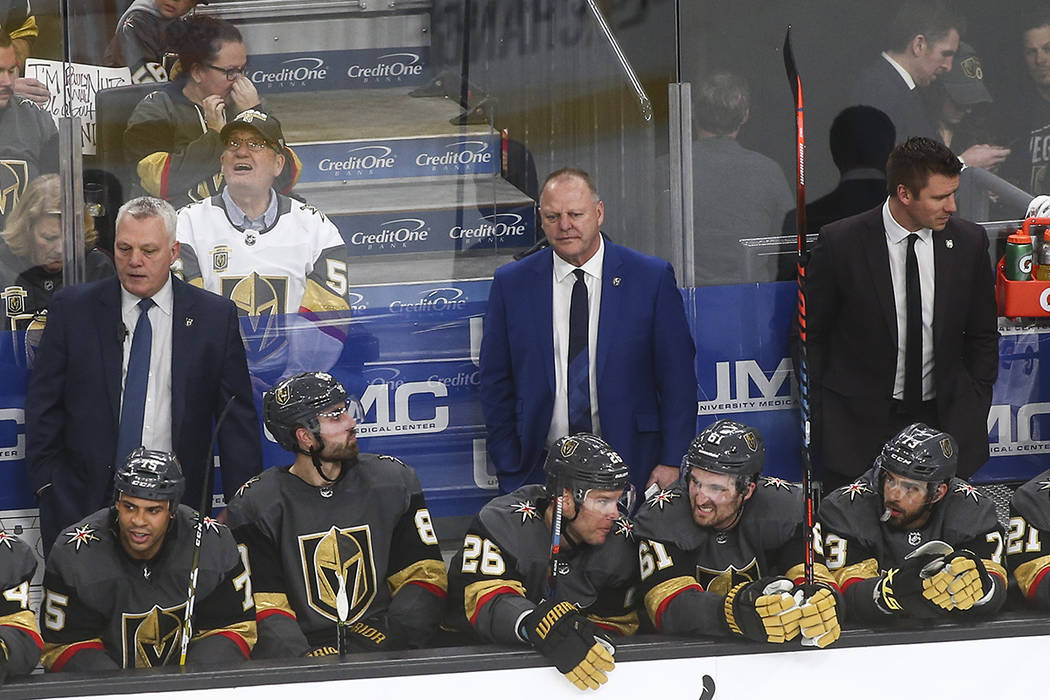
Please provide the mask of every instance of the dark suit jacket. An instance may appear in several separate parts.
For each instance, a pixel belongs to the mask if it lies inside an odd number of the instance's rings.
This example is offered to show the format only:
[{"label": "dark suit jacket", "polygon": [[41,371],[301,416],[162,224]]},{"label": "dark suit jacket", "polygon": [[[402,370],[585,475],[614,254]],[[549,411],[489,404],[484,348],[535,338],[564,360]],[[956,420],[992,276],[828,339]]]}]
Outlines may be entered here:
[{"label": "dark suit jacket", "polygon": [[870,105],[886,113],[894,124],[896,131],[896,142],[900,143],[914,136],[923,136],[940,141],[935,125],[928,113],[918,88],[911,90],[900,75],[886,59],[880,56],[876,61],[866,67],[859,75],[853,87],[850,104]]},{"label": "dark suit jacket", "polygon": [[[123,329],[118,277],[60,290],[52,299],[45,328],[30,378],[26,402],[27,462],[31,482],[39,494],[42,535],[47,549],[61,529],[112,502],[112,477],[118,432],[121,391]],[[214,422],[231,396],[236,398],[220,429],[219,440],[224,493],[230,498],[238,487],[261,470],[260,435],[236,310],[231,301],[173,278],[172,361],[172,444],[187,479],[183,503],[199,509],[203,490],[203,471]]]},{"label": "dark suit jacket", "polygon": [[[812,386],[822,391],[821,427],[823,468],[849,476],[859,475],[868,468],[882,443],[893,435],[886,435],[896,369],[897,323],[881,206],[826,226],[820,232],[807,269],[808,352]],[[936,402],[942,429],[954,436],[960,445],[959,473],[962,478],[971,475],[988,459],[987,420],[998,363],[997,314],[988,239],[983,227],[954,217],[942,231],[934,232],[935,295],[933,324]]]},{"label": "dark suit jacket", "polygon": [[[636,489],[643,488],[655,464],[678,465],[695,432],[697,416],[697,386],[694,364],[695,351],[672,267],[664,261],[606,241],[596,357],[598,409],[602,435],[630,466]],[[549,248],[497,269],[490,292],[480,357],[481,397],[488,434],[488,449],[499,475],[501,489],[508,492],[523,484],[544,481],[541,459],[553,412],[555,389],[552,301],[553,250]]]}]

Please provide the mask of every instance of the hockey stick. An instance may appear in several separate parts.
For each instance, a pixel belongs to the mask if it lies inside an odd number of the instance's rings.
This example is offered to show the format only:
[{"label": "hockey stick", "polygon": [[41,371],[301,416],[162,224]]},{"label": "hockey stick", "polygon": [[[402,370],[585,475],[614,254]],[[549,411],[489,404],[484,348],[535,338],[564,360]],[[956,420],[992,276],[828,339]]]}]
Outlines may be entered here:
[{"label": "hockey stick", "polygon": [[801,79],[796,66],[791,44],[791,28],[789,24],[786,32],[783,47],[783,58],[795,105],[797,184],[796,203],[797,223],[797,269],[798,291],[797,318],[799,341],[799,362],[798,375],[802,444],[802,481],[804,497],[804,568],[805,584],[814,583],[814,489],[811,456],[811,412],[809,390],[809,372],[807,356],[806,297],[806,265],[808,261],[808,246],[805,222],[805,162],[804,103]]},{"label": "hockey stick", "polygon": [[186,610],[183,626],[183,633],[181,644],[179,666],[185,666],[190,639],[192,635],[192,618],[194,610],[201,548],[204,526],[205,512],[210,512],[209,504],[212,496],[210,487],[214,458],[213,454],[220,427],[231,407],[236,395],[232,395],[227,401],[216,422],[206,455],[206,462],[204,466],[203,492],[200,508],[196,515],[194,549],[188,587]]},{"label": "hockey stick", "polygon": [[546,599],[551,600],[555,599],[557,580],[560,548],[561,530],[563,515],[563,508],[562,501],[564,496],[563,491],[559,486],[559,493],[555,498],[555,512],[552,524],[552,538],[550,552],[550,570],[548,571]]}]

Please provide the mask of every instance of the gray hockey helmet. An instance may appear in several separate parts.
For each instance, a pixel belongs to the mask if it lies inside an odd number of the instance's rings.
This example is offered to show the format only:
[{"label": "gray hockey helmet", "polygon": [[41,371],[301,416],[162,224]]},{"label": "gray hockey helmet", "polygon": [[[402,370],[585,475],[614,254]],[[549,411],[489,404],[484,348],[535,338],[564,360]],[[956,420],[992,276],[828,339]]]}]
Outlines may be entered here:
[{"label": "gray hockey helmet", "polygon": [[185,479],[179,462],[176,456],[169,452],[138,447],[131,452],[114,474],[114,502],[122,492],[131,497],[157,501],[170,501],[173,505],[179,502],[185,490]]},{"label": "gray hockey helmet", "polygon": [[904,478],[931,483],[939,483],[948,481],[956,475],[958,460],[958,446],[954,438],[948,434],[930,427],[922,423],[913,423],[902,430],[884,446],[875,460],[876,470],[884,469]]},{"label": "gray hockey helmet", "polygon": [[576,502],[581,503],[590,489],[624,491],[630,484],[630,470],[619,455],[601,438],[588,432],[560,438],[550,449],[544,467],[547,477],[547,493],[553,497],[563,488],[569,488]]},{"label": "gray hockey helmet", "polygon": [[683,458],[681,466],[681,476],[685,482],[692,468],[697,468],[716,473],[722,473],[754,480],[762,473],[765,461],[765,451],[764,442],[760,434],[756,429],[728,419],[722,419],[706,427],[691,443]]},{"label": "gray hockey helmet", "polygon": [[295,433],[300,425],[315,434],[319,431],[318,414],[336,404],[346,404],[348,396],[343,386],[330,374],[323,372],[304,372],[282,381],[263,396],[263,418],[266,429],[284,449],[294,452],[301,452]]}]

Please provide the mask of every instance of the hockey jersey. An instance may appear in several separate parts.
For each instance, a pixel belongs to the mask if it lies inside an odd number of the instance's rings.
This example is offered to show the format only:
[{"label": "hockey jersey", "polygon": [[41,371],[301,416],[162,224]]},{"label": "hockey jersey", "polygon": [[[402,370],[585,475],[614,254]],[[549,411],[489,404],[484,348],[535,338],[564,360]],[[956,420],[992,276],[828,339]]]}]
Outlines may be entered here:
[{"label": "hockey jersey", "polygon": [[[522,618],[545,598],[550,561],[551,531],[544,518],[548,503],[543,485],[527,485],[511,493],[494,499],[484,506],[468,528],[461,548],[450,563],[450,609],[453,627],[466,628],[468,623],[482,639],[507,644],[522,643],[517,631]],[[619,519],[601,546],[567,546],[564,524],[555,595],[558,599],[571,602],[600,627],[620,635],[633,634],[639,627],[634,598],[637,575],[636,547],[630,520]]]},{"label": "hockey jersey", "polygon": [[29,182],[42,173],[58,172],[58,131],[52,116],[30,100],[18,95],[12,95],[6,108],[0,109],[0,231],[4,228],[6,217],[10,215]]},{"label": "hockey jersey", "polygon": [[[774,477],[760,477],[752,497],[745,502],[738,523],[730,529],[720,532],[697,526],[693,519],[688,487],[681,481],[649,498],[635,517],[643,603],[655,628],[663,633],[690,635],[730,635],[723,610],[725,596],[735,585],[769,576],[784,576],[798,582],[802,581],[804,556],[803,493],[799,485]],[[815,573],[818,580],[831,583],[819,545],[815,550]]]},{"label": "hockey jersey", "polygon": [[176,266],[186,281],[231,299],[249,325],[244,333],[249,365],[253,372],[276,370],[283,374],[331,368],[341,351],[349,314],[347,264],[347,249],[336,227],[315,207],[278,194],[278,214],[271,228],[257,231],[237,226],[229,219],[222,196],[218,195],[179,210],[177,229],[181,250]]},{"label": "hockey jersey", "polygon": [[42,642],[35,613],[30,608],[30,582],[37,566],[36,559],[30,547],[17,537],[0,528],[0,629],[0,641],[7,659],[7,676],[28,675],[39,661]]},{"label": "hockey jersey", "polygon": [[1009,526],[1006,539],[1006,557],[1009,569],[1026,599],[1034,605],[1044,610],[1050,609],[1050,580],[1046,577],[1050,569],[1050,548],[1045,548],[1041,540],[1045,533],[1050,531],[1050,470],[1047,470],[1018,488],[1012,496]]},{"label": "hockey jersey", "polygon": [[[43,628],[44,650],[42,662],[47,671],[93,671],[118,668],[144,668],[178,664],[194,548],[195,511],[180,504],[161,549],[153,559],[145,561],[130,558],[121,546],[113,508],[102,509],[61,532],[48,557],[44,577]],[[255,610],[251,582],[244,558],[227,527],[206,517],[202,541],[188,663],[195,664],[235,663],[247,659],[256,639]]]},{"label": "hockey jersey", "polygon": [[114,35],[107,47],[103,59],[103,66],[126,66],[131,70],[131,83],[163,83],[169,79],[163,65],[164,54],[167,48],[165,35],[168,28],[178,18],[166,18],[161,14],[153,0],[135,0],[118,20]]},{"label": "hockey jersey", "polygon": [[872,472],[852,483],[838,489],[823,499],[819,511],[826,563],[844,595],[848,612],[868,621],[885,620],[885,614],[877,606],[873,597],[874,588],[883,572],[901,564],[906,556],[918,547],[932,541],[942,541],[955,549],[967,549],[978,555],[996,583],[995,596],[987,603],[970,611],[955,611],[961,615],[988,615],[998,611],[1005,599],[1006,572],[1003,566],[1003,537],[993,503],[970,484],[957,478],[950,480],[945,497],[933,506],[925,526],[910,530],[898,530],[879,520],[885,508]]},{"label": "hockey jersey", "polygon": [[361,453],[355,463],[344,462],[345,476],[328,489],[317,489],[290,472],[288,467],[273,467],[247,482],[229,503],[228,520],[238,541],[249,551],[260,636],[256,657],[299,656],[311,647],[334,646],[339,613],[337,603],[340,577],[349,593],[347,623],[379,619],[404,646],[424,646],[436,629],[447,593],[446,572],[422,490],[414,470],[393,457]]}]

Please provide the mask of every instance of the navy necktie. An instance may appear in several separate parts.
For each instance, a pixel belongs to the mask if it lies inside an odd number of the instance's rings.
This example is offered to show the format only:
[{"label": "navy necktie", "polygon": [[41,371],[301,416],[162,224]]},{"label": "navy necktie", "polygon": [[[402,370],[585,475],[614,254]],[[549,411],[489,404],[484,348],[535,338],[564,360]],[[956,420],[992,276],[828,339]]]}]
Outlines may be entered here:
[{"label": "navy necktie", "polygon": [[922,400],[922,366],[923,362],[922,311],[921,289],[915,245],[919,234],[911,233],[908,238],[908,244],[906,260],[906,322],[904,401],[908,409],[917,409]]},{"label": "navy necktie", "polygon": [[567,375],[568,420],[570,434],[592,431],[589,376],[588,328],[589,324],[588,295],[584,270],[577,268],[572,272],[577,277],[572,289],[570,305]]},{"label": "navy necktie", "polygon": [[155,303],[149,298],[144,298],[138,304],[140,315],[135,327],[129,358],[124,388],[115,466],[123,463],[128,454],[142,443],[142,431],[149,372],[152,338],[152,329],[147,312]]}]

